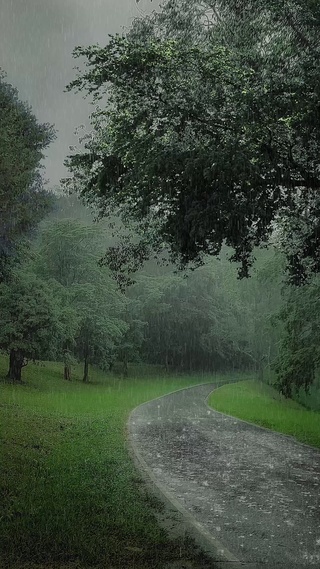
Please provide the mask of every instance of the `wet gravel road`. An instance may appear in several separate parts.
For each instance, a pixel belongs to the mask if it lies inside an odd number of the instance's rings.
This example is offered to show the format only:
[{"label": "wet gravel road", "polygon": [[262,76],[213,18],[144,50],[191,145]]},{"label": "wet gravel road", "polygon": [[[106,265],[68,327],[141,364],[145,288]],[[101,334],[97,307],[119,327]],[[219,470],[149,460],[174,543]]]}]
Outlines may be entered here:
[{"label": "wet gravel road", "polygon": [[286,569],[293,567],[320,567],[320,451],[296,442],[292,438],[269,431],[216,412],[208,407],[206,398],[214,388],[213,383],[177,392],[152,401],[137,408],[131,414],[128,426],[130,439],[134,449],[142,458],[156,482],[191,515],[194,521],[220,541],[240,562],[232,566],[260,567]]}]

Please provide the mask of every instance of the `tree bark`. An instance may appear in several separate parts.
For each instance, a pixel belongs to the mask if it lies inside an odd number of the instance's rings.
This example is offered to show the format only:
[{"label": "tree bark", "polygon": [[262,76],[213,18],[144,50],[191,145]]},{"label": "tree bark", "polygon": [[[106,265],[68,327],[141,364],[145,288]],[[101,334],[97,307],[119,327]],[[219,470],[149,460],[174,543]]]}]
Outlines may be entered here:
[{"label": "tree bark", "polygon": [[64,368],[64,379],[68,381],[71,381],[71,369],[70,365],[69,365],[65,363]]},{"label": "tree bark", "polygon": [[89,378],[88,373],[89,369],[88,356],[85,356],[84,363],[84,371],[83,382],[88,382]]},{"label": "tree bark", "polygon": [[8,372],[6,377],[12,381],[21,382],[21,373],[24,366],[24,357],[22,352],[18,349],[11,349],[9,357],[9,367]]},{"label": "tree bark", "polygon": [[126,378],[128,377],[128,363],[127,354],[125,354],[123,358],[123,377]]},{"label": "tree bark", "polygon": [[72,359],[69,351],[67,347],[64,351],[64,379],[68,381],[71,381],[71,367]]},{"label": "tree bark", "polygon": [[166,350],[165,357],[165,370],[168,374],[169,370],[169,360],[168,353]]}]

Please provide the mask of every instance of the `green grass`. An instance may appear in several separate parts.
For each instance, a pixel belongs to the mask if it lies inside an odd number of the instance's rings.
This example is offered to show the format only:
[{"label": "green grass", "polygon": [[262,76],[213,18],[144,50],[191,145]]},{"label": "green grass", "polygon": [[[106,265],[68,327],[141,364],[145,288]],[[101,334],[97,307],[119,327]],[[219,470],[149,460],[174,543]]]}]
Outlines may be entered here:
[{"label": "green grass", "polygon": [[213,392],[209,399],[209,405],[219,411],[259,425],[287,435],[291,435],[301,442],[318,447],[320,447],[320,414],[306,409],[296,402],[292,400],[286,400],[272,387],[253,380],[249,380],[234,384],[226,385]]},{"label": "green grass", "polygon": [[124,380],[92,370],[90,384],[80,382],[81,370],[76,368],[71,384],[62,379],[62,364],[48,363],[43,366],[29,365],[24,371],[24,385],[11,385],[4,382],[7,362],[0,356],[1,458],[1,517],[0,540],[2,567],[16,568],[21,567],[63,567],[75,569],[93,567],[97,569],[121,568],[148,569],[162,567],[170,560],[179,558],[181,554],[181,542],[170,541],[165,532],[157,524],[150,497],[141,491],[141,481],[129,457],[125,435],[125,426],[130,410],[141,403],[174,390],[212,380],[212,376],[199,375],[170,377],[152,374],[149,368],[144,377],[141,369],[138,376]]}]

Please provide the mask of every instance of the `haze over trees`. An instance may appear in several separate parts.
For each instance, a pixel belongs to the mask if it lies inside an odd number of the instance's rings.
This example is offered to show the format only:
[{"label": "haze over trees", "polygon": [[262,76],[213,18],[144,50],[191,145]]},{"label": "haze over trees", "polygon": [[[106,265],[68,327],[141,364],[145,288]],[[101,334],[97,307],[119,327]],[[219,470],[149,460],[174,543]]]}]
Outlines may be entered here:
[{"label": "haze over trees", "polygon": [[[128,232],[117,244],[107,223],[93,226],[85,208],[80,212],[74,197],[59,198],[49,220],[42,223],[22,268],[13,266],[32,231],[46,214],[50,199],[43,187],[39,168],[42,152],[54,136],[52,126],[39,125],[28,106],[20,102],[16,91],[1,78],[0,89],[4,125],[0,137],[3,158],[1,164],[1,239],[2,317],[5,324],[0,335],[0,347],[10,353],[9,377],[20,380],[22,367],[28,358],[50,358],[64,362],[64,378],[72,379],[72,362],[82,361],[84,382],[90,378],[89,365],[109,369],[119,362],[125,376],[130,362],[142,361],[178,371],[255,370],[260,377],[276,371],[278,388],[289,397],[302,387],[307,391],[316,379],[319,362],[318,338],[319,206],[319,43],[317,35],[320,13],[316,3],[292,0],[288,3],[257,2],[167,0],[160,11],[135,20],[127,33],[111,36],[106,46],[77,47],[74,55],[82,60],[78,75],[67,88],[93,96],[91,131],[81,139],[83,151],[76,151],[67,160],[71,174],[64,184],[95,210],[97,216]],[[25,301],[25,324],[14,316],[14,296]],[[32,320],[31,281],[39,300]],[[188,267],[189,262],[196,271],[175,273],[174,266]],[[158,267],[153,255],[164,256],[165,264]],[[19,365],[10,361],[15,349],[19,355]],[[40,333],[39,338],[30,334],[30,324]],[[239,281],[238,276],[252,278]],[[265,244],[269,249],[256,249]]]},{"label": "haze over trees", "polygon": [[[21,93],[0,74],[0,275],[1,511],[0,547],[4,566],[16,569],[43,567],[74,569],[121,567],[140,569],[177,566],[208,567],[212,564],[186,535],[178,519],[173,540],[159,525],[159,505],[144,489],[128,451],[128,417],[134,407],[171,392],[205,382],[221,386],[213,403],[215,410],[254,423],[320,448],[320,400],[319,127],[320,3],[312,0],[165,0],[159,9],[159,0],[0,0],[2,60],[9,64],[8,74]],[[174,476],[191,473],[182,462],[193,458],[205,496],[212,481],[200,468],[199,454],[221,455],[222,481],[227,488],[232,471],[238,479],[238,506],[260,524],[261,538],[267,549],[284,554],[283,533],[289,526],[285,487],[296,481],[296,506],[291,508],[296,531],[301,512],[309,525],[297,546],[304,566],[317,562],[318,549],[316,508],[308,491],[313,472],[316,498],[318,477],[311,459],[317,451],[305,448],[305,460],[290,453],[277,462],[271,453],[253,452],[251,459],[262,463],[265,482],[277,489],[272,500],[267,492],[265,509],[252,493],[247,452],[242,465],[234,457],[237,419],[221,440],[197,438],[193,419],[188,425],[188,406],[183,414],[177,397],[172,404],[154,405],[156,420],[172,457],[171,434],[162,428],[167,420],[178,440]],[[69,177],[57,184],[64,171],[62,164],[79,116],[79,145],[69,147]],[[118,35],[106,35],[129,20],[129,11],[142,14]],[[235,552],[244,562],[249,550],[241,536]],[[95,44],[74,49],[80,70],[72,71],[72,43]],[[81,114],[89,105],[80,98],[88,95],[94,106],[87,119]],[[57,143],[46,157],[48,146],[56,135],[48,120],[56,122]],[[147,429],[152,439],[156,430],[148,419]],[[306,470],[306,476],[298,477],[295,464]],[[43,182],[44,162],[51,180]],[[157,11],[143,15],[147,3]],[[280,510],[278,488],[284,489]],[[161,463],[165,454],[155,445]]]},{"label": "haze over trees", "polygon": [[[126,330],[127,326],[121,317],[124,311],[125,300],[117,290],[107,271],[104,267],[99,267],[98,262],[102,254],[104,237],[99,228],[76,220],[68,219],[44,224],[40,233],[35,252],[35,260],[32,268],[41,278],[56,282],[60,285],[67,299],[68,305],[75,315],[73,337],[67,338],[62,348],[63,353],[68,352],[73,353],[78,359],[84,363],[84,381],[88,380],[88,366],[95,363],[103,367],[107,366],[113,350]],[[57,353],[57,359],[61,359],[61,354]]]},{"label": "haze over trees", "polygon": [[23,273],[15,276],[14,271],[16,264],[24,258],[28,249],[28,241],[32,232],[43,217],[48,213],[52,200],[50,194],[45,190],[40,171],[40,162],[43,157],[43,151],[54,138],[53,128],[47,124],[40,124],[26,103],[19,100],[18,92],[5,79],[5,74],[1,71],[0,76],[0,215],[0,296],[1,300],[0,317],[1,321],[0,340],[0,348],[10,352],[9,378],[21,380],[21,370],[27,357],[37,357],[44,349],[54,326],[55,314],[53,299],[45,291],[44,284],[26,277]]}]

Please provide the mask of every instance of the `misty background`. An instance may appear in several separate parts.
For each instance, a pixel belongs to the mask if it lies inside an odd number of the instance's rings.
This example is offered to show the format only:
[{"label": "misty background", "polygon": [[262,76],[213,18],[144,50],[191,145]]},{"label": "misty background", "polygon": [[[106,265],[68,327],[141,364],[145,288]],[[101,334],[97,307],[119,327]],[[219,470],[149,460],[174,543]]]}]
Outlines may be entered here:
[{"label": "misty background", "polygon": [[87,45],[97,43],[104,45],[108,42],[108,34],[120,33],[129,27],[134,18],[155,8],[158,4],[149,0],[141,0],[137,5],[136,0],[0,0],[0,68],[7,73],[7,80],[18,89],[21,100],[28,102],[39,121],[54,124],[57,134],[57,139],[46,152],[47,158],[45,163],[46,171],[45,175],[50,187],[58,185],[60,180],[66,173],[63,163],[69,152],[69,146],[77,143],[75,131],[80,124],[88,124],[89,102],[84,100],[82,96],[64,92],[66,86],[75,76],[74,66],[78,63],[72,58],[72,51],[76,45]]},{"label": "misty background", "polygon": [[[284,258],[278,246],[255,250],[256,261],[250,272],[251,278],[238,281],[237,264],[228,262],[233,251],[224,246],[219,258],[207,258],[203,267],[193,272],[177,273],[175,266],[159,263],[151,251],[148,261],[135,276],[132,284],[119,300],[116,286],[122,277],[121,254],[127,255],[126,241],[120,241],[120,250],[115,242],[121,232],[122,226],[119,219],[105,220],[93,229],[91,211],[74,195],[59,196],[51,213],[40,224],[24,269],[31,274],[31,281],[22,284],[29,290],[34,278],[41,288],[53,278],[59,290],[52,303],[58,305],[70,300],[73,325],[64,331],[66,337],[48,354],[42,346],[37,353],[38,359],[44,358],[60,360],[68,353],[86,364],[85,378],[89,363],[107,369],[119,361],[125,374],[128,370],[128,364],[141,362],[181,371],[254,370],[260,378],[271,382],[287,380],[295,354],[295,344],[290,344],[290,317],[295,314],[301,331],[300,339],[303,375],[297,370],[297,391],[304,391],[303,381],[314,381],[314,371],[310,366],[310,354],[317,353],[318,337],[312,332],[319,327],[313,320],[318,313],[318,281],[313,281],[311,289],[294,290],[284,282]],[[80,62],[71,56],[75,46],[106,45],[110,35],[127,33],[134,19],[158,9],[159,2],[145,0],[0,0],[0,66],[7,74],[7,81],[18,89],[20,101],[28,101],[38,121],[54,125],[58,136],[46,151],[45,172],[49,188],[58,188],[61,179],[69,173],[63,165],[71,146],[77,145],[76,129],[83,124],[89,126],[89,116],[93,108],[80,94],[65,92],[66,86],[77,76],[74,67]],[[15,168],[6,160],[8,176],[12,183],[21,163],[19,146],[24,137],[20,130],[16,141],[12,145]],[[18,226],[14,213],[22,201],[19,194],[7,192],[7,184],[4,193],[13,203],[4,201],[3,211],[8,211],[12,227]],[[90,345],[85,354],[82,343],[92,342],[99,318],[102,326],[96,346]],[[320,390],[315,386],[317,393],[304,402],[320,409]],[[83,297],[81,306],[74,306],[73,292],[80,286]],[[104,318],[100,319],[102,302],[106,302]],[[113,254],[115,269],[108,263]],[[314,304],[309,302],[310,290],[313,294]],[[111,292],[116,300],[108,302]],[[4,133],[10,132],[10,120]],[[102,259],[103,270],[97,266]],[[305,376],[305,368],[312,371]],[[23,181],[21,195],[26,187]]]},{"label": "misty background", "polygon": [[[320,208],[319,63],[312,63],[310,46],[320,55],[316,25],[320,23],[320,12],[313,2],[290,1],[288,9],[273,0],[257,2],[219,0],[222,17],[212,12],[212,0],[162,0],[164,13],[159,13],[159,0],[0,0],[0,466],[0,566],[15,569],[103,569],[107,567],[135,569],[209,568],[209,563],[182,528],[181,537],[159,502],[143,484],[127,449],[128,417],[137,406],[178,390],[205,383],[221,387],[205,402],[219,412],[270,429],[297,439],[320,449]],[[318,512],[312,496],[318,496],[319,474],[305,445],[305,457],[288,452],[280,462],[264,443],[264,430],[248,458],[246,443],[235,457],[235,426],[225,432],[220,415],[217,433],[204,433],[203,425],[183,403],[183,390],[175,417],[173,404],[155,414],[156,422],[146,430],[170,443],[169,465],[174,448],[176,480],[189,473],[192,459],[201,484],[218,495],[221,482],[228,492],[233,466],[239,483],[230,486],[233,501],[258,529],[253,534],[272,554],[294,559],[292,531],[296,531],[303,568],[319,560]],[[71,56],[75,48],[86,58],[96,57],[90,85],[104,88],[107,75],[112,98],[101,103],[102,114],[78,93],[65,91],[69,84],[85,89],[74,68],[82,64]],[[212,470],[203,482],[200,454],[206,463],[211,454],[218,466],[230,465],[224,473]],[[253,535],[238,523],[239,513],[235,508],[236,524],[231,523],[231,539]],[[80,151],[77,133],[93,135]],[[164,455],[156,436],[153,446],[162,462]],[[133,20],[149,13],[156,10],[149,23]],[[45,166],[46,188],[38,169],[41,159]],[[225,526],[225,508],[214,510]],[[265,505],[260,501],[261,488],[267,488]],[[251,244],[264,243],[254,250],[251,267]],[[286,494],[295,497],[286,508]],[[253,558],[247,546],[240,553]],[[191,264],[199,255],[204,264]],[[278,500],[269,500],[272,487]],[[71,185],[59,183],[67,175]],[[111,49],[103,50],[112,36]]]}]

